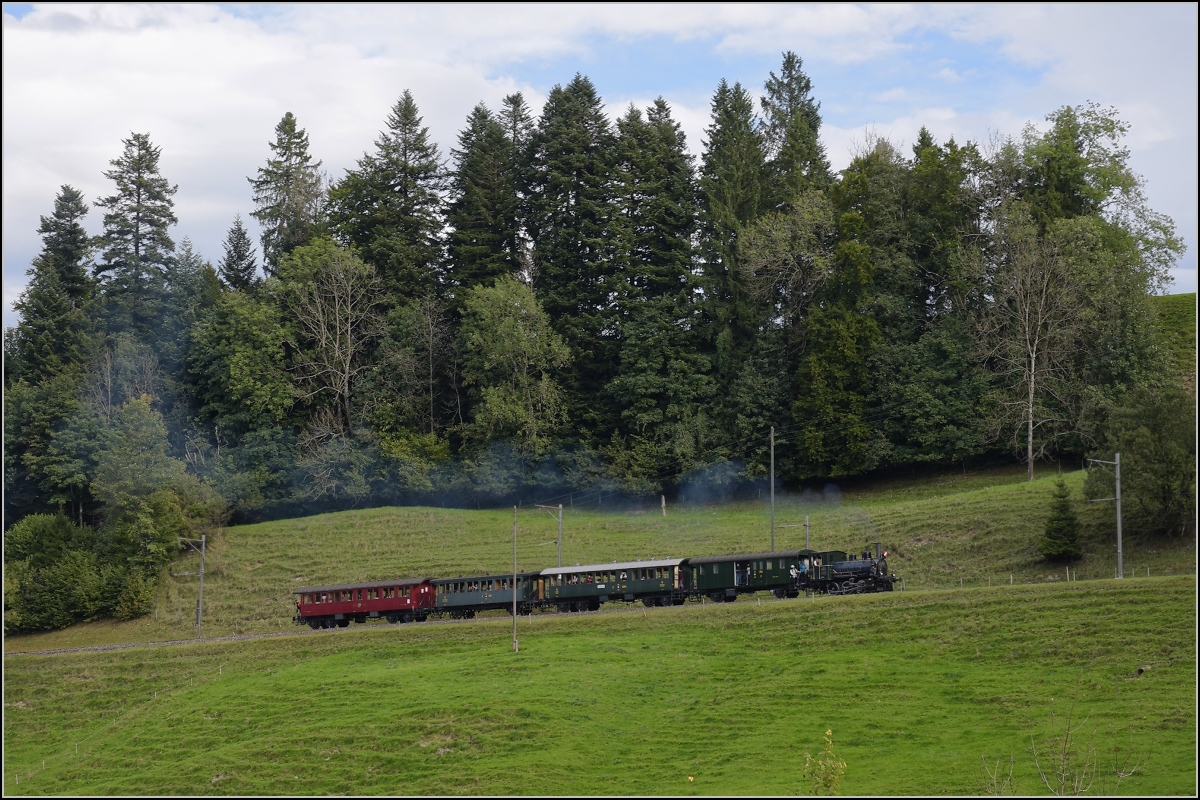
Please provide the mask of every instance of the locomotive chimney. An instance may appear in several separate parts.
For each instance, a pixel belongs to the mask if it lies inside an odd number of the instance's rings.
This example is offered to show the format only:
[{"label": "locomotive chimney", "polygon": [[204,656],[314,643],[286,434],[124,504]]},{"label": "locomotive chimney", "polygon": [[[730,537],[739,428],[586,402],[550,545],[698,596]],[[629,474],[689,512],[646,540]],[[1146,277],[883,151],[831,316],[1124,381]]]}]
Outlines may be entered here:
[{"label": "locomotive chimney", "polygon": [[881,556],[881,542],[875,542],[876,559],[878,560]]}]

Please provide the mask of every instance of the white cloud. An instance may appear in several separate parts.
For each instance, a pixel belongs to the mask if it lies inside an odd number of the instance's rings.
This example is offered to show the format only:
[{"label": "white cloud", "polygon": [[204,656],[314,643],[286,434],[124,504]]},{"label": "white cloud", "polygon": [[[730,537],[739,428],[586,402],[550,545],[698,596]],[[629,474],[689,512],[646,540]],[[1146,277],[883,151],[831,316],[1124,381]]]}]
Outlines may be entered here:
[{"label": "white cloud", "polygon": [[[826,112],[837,110],[843,125],[823,127],[833,165],[847,164],[852,140],[868,126],[909,142],[923,123],[939,138],[986,139],[989,130],[1017,134],[1026,120],[1063,105],[1092,100],[1117,106],[1132,125],[1133,164],[1149,181],[1152,206],[1173,215],[1192,246],[1196,237],[1196,11],[1194,6],[648,5],[318,5],[225,7],[206,5],[39,5],[20,19],[3,15],[3,192],[5,325],[15,322],[10,310],[29,260],[36,252],[38,215],[49,213],[57,186],[71,182],[91,200],[112,190],[102,175],[131,131],[148,132],[162,151],[162,173],[177,184],[178,238],[187,235],[213,260],[234,213],[250,211],[248,177],[265,161],[274,126],[289,109],[309,132],[313,153],[336,178],[371,146],[389,109],[404,89],[410,89],[445,156],[472,105],[481,100],[495,107],[506,94],[521,90],[536,111],[543,100],[538,87],[518,79],[524,66],[589,55],[604,37],[627,43],[653,36],[704,52],[730,66],[789,48],[803,55],[807,70],[838,69],[863,81],[863,95],[895,103],[884,120],[854,109],[855,99],[817,92]],[[898,85],[889,67],[919,56],[921,36],[953,36],[977,51],[1027,70],[1026,84],[966,112],[938,95],[946,80],[979,81],[970,64],[938,62],[928,87]],[[706,102],[671,98],[673,75],[664,75],[662,89],[698,154],[710,113]],[[650,99],[620,86],[604,87],[609,113],[619,114],[631,99],[644,107]],[[98,233],[99,215],[93,212],[89,222]]]}]

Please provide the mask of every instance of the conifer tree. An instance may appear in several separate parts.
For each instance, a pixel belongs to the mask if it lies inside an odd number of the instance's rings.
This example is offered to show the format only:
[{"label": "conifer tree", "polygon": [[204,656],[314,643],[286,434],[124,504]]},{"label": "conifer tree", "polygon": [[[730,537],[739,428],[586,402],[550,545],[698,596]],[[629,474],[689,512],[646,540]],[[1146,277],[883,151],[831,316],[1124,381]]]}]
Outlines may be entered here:
[{"label": "conifer tree", "polygon": [[706,130],[707,139],[699,181],[701,204],[701,238],[709,336],[716,350],[716,368],[723,376],[723,384],[729,384],[740,365],[739,353],[753,337],[757,325],[744,276],[739,266],[739,240],[746,228],[758,218],[763,208],[763,187],[765,160],[762,138],[755,124],[752,99],[739,83],[729,86],[723,79],[712,98],[712,123]]},{"label": "conifer tree", "polygon": [[540,302],[571,349],[576,368],[567,390],[573,418],[590,420],[596,428],[608,426],[599,396],[617,364],[617,309],[611,301],[619,279],[613,249],[618,189],[614,173],[614,138],[592,81],[579,74],[566,86],[555,86],[549,95],[540,120],[534,144],[536,178],[530,227],[535,249],[536,288]]},{"label": "conifer tree", "polygon": [[783,53],[783,62],[779,76],[773,70],[764,86],[765,92],[760,101],[764,117],[762,127],[765,150],[768,156],[769,181],[765,205],[771,208],[782,208],[805,191],[826,189],[831,181],[830,167],[819,135],[821,123],[820,106],[811,96],[811,80],[802,70],[803,60],[792,51]]},{"label": "conifer tree", "polygon": [[159,172],[160,149],[152,145],[147,134],[134,133],[124,141],[123,156],[110,162],[115,167],[104,175],[116,184],[117,193],[97,201],[97,205],[110,210],[104,216],[104,232],[100,238],[103,262],[95,268],[104,279],[104,291],[110,327],[119,330],[129,330],[149,340],[157,328],[165,291],[164,278],[174,252],[174,243],[168,233],[169,227],[177,223],[172,198],[178,187],[171,185]]},{"label": "conifer tree", "polygon": [[275,128],[276,140],[269,144],[272,154],[265,167],[260,167],[255,178],[247,178],[253,188],[253,197],[256,209],[250,214],[262,225],[261,241],[264,259],[264,268],[268,275],[274,275],[283,256],[320,233],[323,217],[323,179],[319,170],[322,161],[314,162],[309,153],[309,140],[306,131],[298,127],[295,116],[288,111]]},{"label": "conifer tree", "polygon": [[252,243],[239,215],[235,218],[224,243],[224,254],[218,266],[219,275],[230,288],[241,291],[252,289],[257,283],[257,265]]},{"label": "conifer tree", "polygon": [[536,128],[531,112],[521,92],[504,97],[498,119],[512,148],[511,152],[514,185],[517,196],[517,217],[513,240],[506,247],[514,256],[528,281],[533,277],[528,273],[531,266],[531,245],[528,228],[531,211],[531,194],[533,182],[533,147]]},{"label": "conifer tree", "polygon": [[358,160],[358,169],[350,171],[330,190],[331,222],[342,243],[356,248],[365,262],[375,267],[386,288],[398,299],[420,297],[434,291],[440,284],[439,270],[442,259],[442,196],[446,183],[438,146],[432,142],[410,91],[406,90],[394,105],[387,119],[387,128],[375,142],[376,151]]},{"label": "conifer tree", "polygon": [[13,305],[22,319],[12,332],[12,357],[5,362],[5,385],[22,378],[34,383],[46,376],[53,375],[70,366],[82,364],[86,360],[92,340],[93,326],[87,315],[94,284],[87,272],[86,264],[90,254],[90,240],[80,223],[88,208],[81,194],[71,186],[63,185],[56,199],[52,217],[41,216],[38,231],[43,236],[43,248],[28,272],[30,280],[25,290]]},{"label": "conifer tree", "polygon": [[686,139],[679,124],[672,119],[670,107],[659,97],[645,117],[633,106],[618,122],[618,176],[620,181],[621,203],[619,258],[624,259],[629,293],[642,297],[678,294],[687,283],[693,260],[692,244],[697,222],[697,212],[693,157],[686,151]]},{"label": "conifer tree", "polygon": [[1079,545],[1079,521],[1071,504],[1070,491],[1061,476],[1056,480],[1050,512],[1039,547],[1041,554],[1047,559],[1053,561],[1071,561],[1079,558],[1083,555]]},{"label": "conifer tree", "polygon": [[467,126],[459,135],[459,148],[453,152],[456,163],[447,218],[451,230],[448,241],[450,272],[449,277],[456,289],[456,298],[473,286],[491,283],[499,275],[516,273],[521,267],[521,253],[512,249],[519,236],[515,148],[500,124],[482,103],[471,112]]},{"label": "conifer tree", "polygon": [[63,185],[55,201],[53,214],[49,217],[41,216],[38,232],[43,238],[43,258],[54,267],[62,290],[76,307],[81,306],[93,296],[94,284],[88,273],[88,263],[92,250],[91,240],[81,223],[89,209],[81,193],[69,185]]}]

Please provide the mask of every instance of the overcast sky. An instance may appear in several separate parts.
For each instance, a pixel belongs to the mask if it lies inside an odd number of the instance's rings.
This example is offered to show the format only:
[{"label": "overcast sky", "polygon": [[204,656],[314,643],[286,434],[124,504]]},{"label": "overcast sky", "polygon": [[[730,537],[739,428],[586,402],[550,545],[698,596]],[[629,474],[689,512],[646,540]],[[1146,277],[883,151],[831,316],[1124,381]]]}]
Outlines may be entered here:
[{"label": "overcast sky", "polygon": [[[580,72],[592,78],[611,117],[664,96],[685,129],[692,152],[701,152],[712,92],[722,77],[758,93],[786,49],[801,55],[823,115],[822,136],[834,168],[841,169],[869,132],[908,148],[922,124],[939,140],[987,142],[994,134],[1015,136],[1059,107],[1092,101],[1116,108],[1131,127],[1127,142],[1153,208],[1172,217],[1189,250],[1175,268],[1172,293],[1197,290],[1197,8],[1196,4],[944,5],[564,5],[79,5],[4,4],[3,16],[3,274],[4,326],[16,324],[12,303],[23,289],[30,260],[39,251],[38,216],[50,213],[59,185],[70,183],[92,201],[114,189],[103,175],[131,132],[146,132],[161,150],[160,172],[177,185],[175,240],[187,237],[215,264],[233,215],[253,209],[247,177],[266,161],[274,127],[288,110],[309,133],[312,153],[335,180],[373,145],[389,109],[409,88],[445,157],[476,102],[497,108],[504,95],[520,90],[537,112],[551,88]],[[98,234],[102,214],[93,210],[86,224]]]}]

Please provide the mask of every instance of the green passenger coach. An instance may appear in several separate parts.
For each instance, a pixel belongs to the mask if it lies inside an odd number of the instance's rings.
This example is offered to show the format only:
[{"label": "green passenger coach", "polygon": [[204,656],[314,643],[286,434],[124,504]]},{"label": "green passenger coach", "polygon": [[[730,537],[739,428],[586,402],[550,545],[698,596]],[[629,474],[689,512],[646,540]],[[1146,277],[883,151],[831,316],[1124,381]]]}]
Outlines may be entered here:
[{"label": "green passenger coach", "polygon": [[646,606],[682,604],[686,598],[681,565],[685,559],[661,559],[653,560],[548,568],[541,572],[545,602],[561,611],[582,611],[598,609],[601,603],[612,601],[633,601],[640,598]]}]

